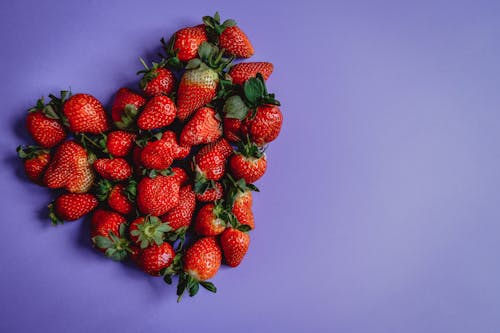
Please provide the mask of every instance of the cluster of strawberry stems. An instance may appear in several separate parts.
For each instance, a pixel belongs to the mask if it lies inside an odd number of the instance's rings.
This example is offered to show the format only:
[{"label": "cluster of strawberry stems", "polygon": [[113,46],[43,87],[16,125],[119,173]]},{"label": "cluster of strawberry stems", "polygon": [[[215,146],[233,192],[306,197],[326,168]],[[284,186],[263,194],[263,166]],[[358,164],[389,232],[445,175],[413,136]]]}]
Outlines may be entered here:
[{"label": "cluster of strawberry stems", "polygon": [[[223,262],[232,267],[238,266],[248,250],[250,240],[248,233],[254,226],[251,191],[259,191],[252,183],[264,174],[266,167],[265,146],[277,137],[281,128],[282,116],[273,94],[268,93],[264,82],[273,70],[272,64],[263,62],[232,64],[233,58],[249,58],[254,52],[252,44],[232,19],[220,23],[219,13],[204,17],[203,24],[178,30],[167,43],[162,39],[164,52],[160,61],[149,66],[141,59],[145,69],[137,73],[142,76],[139,93],[126,88],[119,89],[112,107],[112,122],[103,112],[102,106],[93,96],[62,91],[60,97],[51,96],[47,104],[42,98],[28,113],[27,128],[37,145],[18,146],[18,155],[23,158],[26,174],[34,183],[64,192],[48,206],[53,224],[76,220],[95,209],[91,224],[93,245],[112,259],[121,261],[128,257],[149,274],[162,277],[170,285],[174,275],[179,275],[177,290],[178,302],[186,289],[191,297],[197,293],[200,285],[211,292],[216,292],[215,286],[207,280],[214,276]],[[171,141],[160,144],[167,135]]]}]

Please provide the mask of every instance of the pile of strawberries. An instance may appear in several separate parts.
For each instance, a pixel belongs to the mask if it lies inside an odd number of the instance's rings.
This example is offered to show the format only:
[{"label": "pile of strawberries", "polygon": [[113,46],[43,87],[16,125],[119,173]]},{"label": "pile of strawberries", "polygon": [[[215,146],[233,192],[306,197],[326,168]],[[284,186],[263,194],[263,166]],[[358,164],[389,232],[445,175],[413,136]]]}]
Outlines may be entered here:
[{"label": "pile of strawberries", "polygon": [[232,65],[233,58],[250,58],[254,53],[253,45],[232,19],[221,22],[217,12],[213,17],[203,17],[203,24],[178,30],[168,42],[162,39],[163,53],[159,62],[148,65],[141,59],[144,69],[140,71],[139,93],[123,87],[117,91],[109,117],[100,101],[88,94],[62,91],[60,96],[49,95],[50,101],[40,100],[29,110],[26,121],[27,128],[36,145],[17,147],[28,178],[38,184],[58,191],[58,196],[49,206],[49,215],[54,224],[76,220],[92,212],[90,236],[95,247],[111,259],[119,261],[130,259],[145,272],[154,276],[160,276],[171,285],[173,276],[178,275],[177,295],[179,301],[185,291],[193,297],[201,286],[212,292],[217,290],[209,280],[216,274],[222,263],[232,267],[238,266],[248,250],[250,239],[248,232],[255,228],[252,210],[252,191],[258,191],[254,184],[266,171],[265,146],[278,136],[283,121],[278,102],[267,90],[265,81],[273,71],[273,64],[266,62],[249,62]]}]

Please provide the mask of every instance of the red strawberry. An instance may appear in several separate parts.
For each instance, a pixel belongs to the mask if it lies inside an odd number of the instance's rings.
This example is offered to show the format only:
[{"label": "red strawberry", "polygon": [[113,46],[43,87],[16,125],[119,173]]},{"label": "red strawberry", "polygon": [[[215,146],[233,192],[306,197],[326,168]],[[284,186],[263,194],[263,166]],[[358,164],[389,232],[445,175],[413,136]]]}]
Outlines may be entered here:
[{"label": "red strawberry", "polygon": [[133,124],[139,108],[141,108],[146,102],[145,98],[127,88],[120,88],[116,94],[112,107],[112,119],[116,126],[121,129],[128,128]]},{"label": "red strawberry", "polygon": [[179,204],[162,217],[162,221],[166,222],[171,228],[175,231],[181,228],[187,227],[190,225],[194,211],[196,203],[195,194],[192,189],[192,185],[188,185],[181,188],[179,192]]},{"label": "red strawberry", "polygon": [[112,158],[110,159],[106,158],[102,158],[96,160],[93,165],[95,170],[105,179],[117,181],[125,180],[132,176],[132,169],[126,160],[122,158]]},{"label": "red strawberry", "polygon": [[45,105],[43,97],[37,101],[36,106],[30,109],[26,120],[27,130],[38,145],[44,148],[50,148],[55,146],[61,142],[66,138],[66,132],[61,121],[61,111],[62,105],[65,101],[68,94],[66,91],[61,91],[61,99],[49,94],[51,101]]},{"label": "red strawberry", "polygon": [[250,242],[250,238],[248,234],[244,232],[234,228],[228,228],[220,235],[220,242],[226,264],[231,267],[235,267],[239,265],[243,259],[247,252],[249,247]]},{"label": "red strawberry", "polygon": [[94,245],[107,256],[114,260],[120,261],[126,258],[128,252],[130,251],[129,246],[129,242],[126,238],[125,232],[126,226],[126,221],[124,217],[117,213],[101,209],[95,210],[95,212],[91,221],[91,235]]},{"label": "red strawberry", "polygon": [[174,249],[172,247],[169,243],[163,243],[160,245],[155,244],[143,250],[139,259],[139,266],[147,273],[154,276],[159,276],[161,271],[169,267],[173,262],[175,255]]},{"label": "red strawberry", "polygon": [[254,49],[246,34],[237,26],[235,21],[231,19],[226,20],[221,25],[219,13],[215,13],[214,17],[207,16],[203,17],[203,22],[205,23],[210,40],[214,42],[218,39],[218,42],[221,48],[225,49],[227,53],[238,58],[250,58],[254,53]]},{"label": "red strawberry", "polygon": [[137,204],[140,211],[144,214],[148,214],[156,216],[160,216],[166,213],[174,207],[178,205],[179,201],[179,193],[180,187],[176,178],[172,176],[167,176],[159,175],[154,178],[144,177],[139,183],[137,189]]},{"label": "red strawberry", "polygon": [[49,215],[53,224],[61,223],[64,221],[73,221],[79,219],[96,208],[98,204],[98,200],[92,194],[79,194],[67,193],[58,197],[54,202],[49,205],[50,214]]},{"label": "red strawberry", "polygon": [[255,228],[254,216],[252,210],[252,194],[249,189],[244,192],[239,192],[234,199],[233,207],[232,208],[232,212],[238,221],[242,225],[246,225],[253,229]]},{"label": "red strawberry", "polygon": [[164,49],[171,58],[167,62],[171,65],[178,66],[180,62],[187,62],[195,58],[198,54],[198,49],[202,43],[207,41],[206,31],[204,25],[199,25],[197,26],[184,28],[176,32],[172,37],[167,45],[163,39]]},{"label": "red strawberry", "polygon": [[183,268],[186,273],[198,281],[204,281],[214,277],[221,265],[222,255],[221,251],[214,237],[205,237],[196,241],[185,253],[183,263]]},{"label": "red strawberry", "polygon": [[49,150],[44,149],[34,146],[19,146],[17,149],[18,156],[24,160],[24,166],[25,172],[29,179],[35,183],[42,185],[41,179],[44,171],[49,163],[51,158]]},{"label": "red strawberry", "polygon": [[167,131],[162,134],[156,135],[156,138],[161,137],[156,141],[151,141],[146,144],[142,150],[140,159],[142,164],[145,168],[161,170],[168,168],[172,164],[174,159],[184,158],[190,153],[190,149],[186,147],[182,147],[178,145],[175,133],[171,131]]},{"label": "red strawberry", "polygon": [[141,57],[140,60],[144,67],[144,70],[139,71],[137,74],[144,74],[139,84],[145,95],[150,96],[167,95],[171,93],[174,87],[175,83],[175,78],[173,74],[169,69],[165,68],[165,62],[163,61],[159,63],[154,63],[150,69],[149,67]]},{"label": "red strawberry", "polygon": [[212,182],[211,187],[210,185],[207,189],[200,193],[196,193],[196,199],[201,202],[213,202],[222,198],[224,194],[222,185],[218,182]]},{"label": "red strawberry", "polygon": [[160,246],[164,241],[164,237],[165,233],[173,229],[167,224],[163,223],[158,217],[149,215],[145,217],[139,217],[132,222],[129,229],[130,237],[132,241],[143,249],[147,247],[155,244]]},{"label": "red strawberry", "polygon": [[223,123],[223,130],[224,138],[231,142],[239,142],[241,139],[241,131],[242,121],[238,119],[234,118],[224,118]]},{"label": "red strawberry", "polygon": [[228,213],[221,204],[214,204],[210,203],[203,206],[198,212],[196,217],[194,226],[195,230],[199,235],[206,236],[214,236],[219,234],[223,232],[226,227],[229,220]]},{"label": "red strawberry", "polygon": [[116,131],[112,131],[107,134],[106,147],[107,151],[114,157],[123,157],[127,156],[130,152],[133,146],[136,135],[134,133],[123,131],[118,130]]},{"label": "red strawberry", "polygon": [[250,139],[258,145],[261,146],[273,141],[277,138],[280,132],[283,120],[282,114],[278,106],[274,105],[264,105],[258,107],[254,117],[245,119],[242,126],[242,131],[243,135],[249,135]]},{"label": "red strawberry", "polygon": [[173,177],[176,178],[180,186],[184,185],[189,179],[189,178],[185,170],[179,167],[176,167],[172,168]]},{"label": "red strawberry", "polygon": [[249,79],[256,76],[259,72],[263,77],[266,81],[272,73],[274,68],[273,64],[268,62],[246,62],[244,63],[240,63],[233,66],[228,73],[232,80],[233,84],[242,85]]},{"label": "red strawberry", "polygon": [[202,193],[204,188],[206,188],[207,181],[218,180],[225,174],[225,167],[228,157],[233,153],[233,149],[225,139],[221,139],[216,142],[203,147],[195,156],[194,170],[196,174],[195,179],[195,191],[198,193]]},{"label": "red strawberry", "polygon": [[169,97],[162,95],[152,97],[145,105],[144,108],[137,121],[137,124],[140,129],[147,130],[151,130],[161,128],[167,126],[173,122],[175,118],[176,114],[176,109],[175,105]]},{"label": "red strawberry", "polygon": [[126,184],[119,184],[113,185],[109,180],[103,179],[97,185],[97,197],[99,201],[107,201],[110,208],[119,213],[126,215],[130,213],[133,209],[132,203],[135,202],[136,186],[137,185],[135,181],[131,180]]},{"label": "red strawberry", "polygon": [[193,117],[183,128],[180,138],[180,144],[184,146],[190,146],[210,143],[216,141],[222,134],[220,117],[216,113],[214,109],[209,107],[203,107],[198,109]]},{"label": "red strawberry", "polygon": [[196,58],[189,62],[179,84],[177,95],[177,100],[178,112],[177,116],[181,121],[185,121],[191,114],[201,107],[210,102],[215,98],[217,91],[217,87],[219,83],[219,76],[224,68],[231,62],[231,59],[221,58],[221,51],[214,45],[207,43],[203,43],[199,49],[199,53],[200,59]]},{"label": "red strawberry", "polygon": [[72,193],[83,193],[88,191],[92,185],[94,178],[94,174],[91,165],[88,160],[87,151],[81,146],[74,141],[66,141],[58,147],[50,163],[47,168],[42,181],[50,188],[65,188]]},{"label": "red strawberry", "polygon": [[104,109],[101,103],[94,97],[88,94],[75,94],[68,99],[64,104],[63,108],[63,112],[69,123],[69,129],[73,132],[98,134],[107,131],[109,128],[107,117]]},{"label": "red strawberry", "polygon": [[266,171],[267,163],[266,157],[262,150],[255,144],[250,142],[246,144],[240,144],[238,152],[231,157],[229,164],[231,169],[231,173],[238,179],[244,179],[246,183],[253,183],[262,177]]}]

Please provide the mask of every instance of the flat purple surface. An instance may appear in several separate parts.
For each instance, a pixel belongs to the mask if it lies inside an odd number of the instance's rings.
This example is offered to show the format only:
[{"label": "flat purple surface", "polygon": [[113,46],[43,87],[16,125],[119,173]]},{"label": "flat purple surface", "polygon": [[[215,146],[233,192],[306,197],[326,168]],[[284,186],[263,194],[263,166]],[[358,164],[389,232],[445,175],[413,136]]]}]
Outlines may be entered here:
[{"label": "flat purple surface", "polygon": [[[2,164],[0,171],[2,240],[0,244],[0,332],[219,332],[332,332],[367,333],[498,332],[500,328],[500,193],[500,2],[491,1],[303,1],[250,1],[36,1],[3,1],[0,5],[2,119],[0,123]],[[257,51],[255,60],[272,60],[276,69],[268,84],[282,102],[285,121],[281,137],[268,148],[269,171],[258,184],[263,191],[255,196],[256,228],[249,253],[239,269],[222,269],[213,280],[220,290],[214,295],[201,291],[197,297],[175,304],[175,289],[132,268],[107,260],[90,247],[87,222],[78,222],[55,228],[50,226],[43,207],[51,200],[50,192],[26,182],[13,149],[28,139],[23,126],[25,111],[38,97],[70,87],[75,92],[90,92],[108,105],[119,86],[134,84],[139,66],[138,55],[152,60],[161,36],[167,37],[182,26],[198,24],[200,16],[220,10],[223,18],[234,17],[252,40]]]}]

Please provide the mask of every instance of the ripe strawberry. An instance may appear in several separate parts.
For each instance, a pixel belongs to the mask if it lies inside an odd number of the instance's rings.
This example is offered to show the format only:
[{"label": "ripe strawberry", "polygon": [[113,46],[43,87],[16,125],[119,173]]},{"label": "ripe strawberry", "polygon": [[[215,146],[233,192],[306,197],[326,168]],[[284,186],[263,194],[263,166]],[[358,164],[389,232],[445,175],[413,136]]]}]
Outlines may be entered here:
[{"label": "ripe strawberry", "polygon": [[238,152],[232,156],[229,163],[232,174],[238,179],[244,179],[246,183],[250,184],[256,181],[262,177],[266,171],[267,163],[266,157],[262,150],[254,143],[249,142],[249,143],[239,145]]},{"label": "ripe strawberry", "polygon": [[155,244],[160,246],[164,241],[164,237],[165,233],[172,230],[172,229],[167,223],[163,223],[158,217],[154,216],[147,215],[146,217],[139,217],[132,222],[129,229],[130,235],[131,240],[136,244],[142,249]]},{"label": "ripe strawberry", "polygon": [[179,201],[179,193],[180,187],[176,178],[172,176],[167,176],[159,175],[154,178],[144,177],[139,183],[137,189],[137,205],[140,211],[144,214],[148,214],[156,216],[160,216],[166,213],[174,207],[178,205]]},{"label": "ripe strawberry", "polygon": [[273,64],[268,62],[246,62],[244,63],[240,63],[233,66],[228,73],[232,80],[233,84],[242,85],[249,79],[256,76],[259,72],[263,77],[266,81],[272,73],[274,68]]},{"label": "ripe strawberry", "polygon": [[101,103],[94,97],[88,94],[75,94],[68,99],[64,104],[63,108],[63,112],[69,123],[69,129],[73,132],[98,134],[106,131],[109,129],[108,120],[104,109]]},{"label": "ripe strawberry", "polygon": [[121,129],[129,128],[134,122],[139,110],[146,102],[145,98],[127,88],[120,88],[116,94],[112,107],[111,114],[112,112],[112,119],[116,126]]},{"label": "ripe strawberry", "polygon": [[186,228],[190,225],[194,211],[196,203],[195,194],[192,189],[192,185],[188,185],[181,188],[179,192],[179,204],[171,210],[165,215],[161,217],[162,221],[167,223],[174,231],[176,231],[181,228]]},{"label": "ripe strawberry", "polygon": [[243,259],[247,252],[250,244],[250,236],[246,233],[235,228],[226,228],[220,237],[220,242],[225,261],[226,264],[231,267],[235,267],[239,265]]},{"label": "ripe strawberry", "polygon": [[196,197],[197,201],[204,202],[213,202],[222,198],[224,194],[222,185],[218,182],[211,182],[210,185],[205,190],[200,192],[201,193],[196,193]]},{"label": "ripe strawberry", "polygon": [[159,276],[161,271],[167,268],[172,265],[175,256],[175,252],[172,246],[168,243],[163,243],[160,245],[155,244],[143,250],[139,259],[140,263],[139,266],[147,273],[154,276]]},{"label": "ripe strawberry", "polygon": [[161,170],[168,168],[173,163],[174,159],[178,159],[186,157],[189,153],[190,149],[186,147],[182,147],[178,145],[175,133],[171,131],[166,131],[166,132],[155,135],[155,138],[160,138],[156,141],[149,141],[144,147],[141,152],[140,159],[142,164],[145,168]]},{"label": "ripe strawberry", "polygon": [[211,282],[205,281],[211,278],[216,274],[220,267],[222,259],[222,255],[221,250],[214,237],[206,237],[198,240],[188,249],[183,257],[183,272],[180,272],[179,277],[179,282],[177,288],[178,302],[180,301],[185,290],[188,290],[191,297],[197,294],[200,285],[209,291],[214,293],[218,290]]},{"label": "ripe strawberry", "polygon": [[139,116],[137,122],[138,128],[145,130],[151,130],[161,128],[170,125],[174,121],[176,114],[176,108],[174,102],[168,97],[164,95],[159,95],[151,98],[145,105],[143,110]]},{"label": "ripe strawberry", "polygon": [[219,234],[223,232],[227,225],[229,221],[229,217],[228,213],[220,203],[212,204],[213,203],[208,203],[199,210],[195,219],[194,228],[197,233],[202,236],[214,236]]},{"label": "ripe strawberry", "polygon": [[43,97],[37,101],[36,106],[28,110],[28,115],[26,121],[26,126],[28,131],[36,143],[43,148],[51,148],[63,141],[66,137],[66,133],[61,120],[61,111],[62,105],[65,101],[68,94],[68,91],[61,91],[61,98],[58,98],[52,95],[48,95],[51,99],[49,103],[45,104]]},{"label": "ripe strawberry", "polygon": [[122,158],[102,158],[96,160],[93,165],[95,170],[105,179],[117,181],[122,181],[127,179],[132,176],[132,169],[126,160]]},{"label": "ripe strawberry", "polygon": [[136,135],[134,133],[123,131],[118,130],[116,131],[112,131],[107,134],[106,145],[107,152],[109,152],[112,156],[117,157],[123,157],[127,156],[130,152],[133,146]]},{"label": "ripe strawberry", "polygon": [[195,157],[194,170],[196,174],[195,177],[195,192],[202,194],[207,187],[207,182],[213,180],[213,181],[221,179],[225,172],[225,167],[228,157],[233,153],[233,149],[225,139],[221,139],[218,141],[205,146],[197,153]]},{"label": "ripe strawberry", "polygon": [[198,49],[202,43],[207,41],[206,31],[204,25],[199,25],[197,26],[184,28],[179,30],[173,35],[168,44],[162,39],[165,51],[170,58],[167,61],[168,65],[179,66],[181,62],[187,62],[195,58],[198,54]]},{"label": "ripe strawberry", "polygon": [[66,193],[58,197],[54,202],[49,205],[50,217],[53,224],[63,223],[63,221],[73,221],[79,219],[96,208],[98,204],[98,200],[92,194],[80,194]]},{"label": "ripe strawberry", "polygon": [[219,13],[215,13],[214,17],[207,16],[203,17],[203,22],[205,23],[210,41],[215,42],[218,40],[218,43],[221,48],[225,49],[227,53],[238,58],[250,58],[254,53],[254,49],[246,34],[237,26],[235,21],[231,19],[226,20],[221,25]]},{"label": "ripe strawberry", "polygon": [[28,177],[32,182],[42,185],[41,179],[44,171],[49,163],[51,158],[49,150],[44,149],[34,146],[19,146],[17,149],[18,156],[24,160],[24,166],[25,172]]},{"label": "ripe strawberry", "polygon": [[87,151],[81,146],[74,141],[66,141],[58,147],[50,163],[47,168],[43,178],[43,181],[46,186],[50,188],[65,188],[72,193],[83,193],[88,191],[92,185],[94,178],[94,174],[91,165],[88,160]]},{"label": "ripe strawberry", "polygon": [[117,213],[100,209],[95,211],[91,221],[91,235],[93,244],[101,251],[113,260],[120,261],[126,258],[127,253],[131,251],[129,247],[129,242],[126,238],[125,232],[126,226],[126,221],[124,217]]},{"label": "ripe strawberry", "polygon": [[199,281],[204,281],[214,277],[221,265],[222,255],[221,250],[215,238],[211,237],[205,237],[196,241],[185,253],[183,263],[183,269],[188,275]]},{"label": "ripe strawberry", "polygon": [[250,139],[258,145],[261,146],[266,144],[276,139],[280,132],[283,120],[282,114],[278,106],[274,105],[262,105],[257,108],[256,113],[254,117],[245,119],[242,125],[242,131],[243,135],[249,135]]},{"label": "ripe strawberry", "polygon": [[180,186],[184,186],[189,179],[189,178],[185,170],[179,167],[176,167],[172,168],[173,177],[177,180]]},{"label": "ripe strawberry", "polygon": [[180,144],[184,146],[190,146],[210,143],[216,141],[222,134],[220,117],[216,113],[214,109],[209,107],[203,107],[198,109],[191,120],[183,128],[180,138]]},{"label": "ripe strawberry", "polygon": [[165,68],[165,61],[158,63],[153,62],[151,69],[145,62],[142,58],[139,58],[141,62],[145,69],[136,73],[139,74],[143,74],[143,76],[139,83],[140,87],[143,91],[145,95],[150,96],[167,95],[171,93],[174,87],[175,83],[175,78],[173,74],[169,69]]},{"label": "ripe strawberry", "polygon": [[96,194],[99,201],[107,201],[110,208],[119,213],[125,215],[129,214],[133,209],[132,203],[135,202],[136,190],[137,183],[133,180],[131,180],[126,184],[118,184],[114,185],[111,181],[104,179],[97,184],[97,189]]},{"label": "ripe strawberry", "polygon": [[241,141],[241,131],[242,121],[238,119],[234,118],[229,118],[225,117],[223,121],[223,134],[225,139],[231,142],[237,142]]},{"label": "ripe strawberry", "polygon": [[191,114],[201,107],[210,102],[215,98],[217,91],[217,87],[219,83],[219,77],[226,66],[229,65],[232,59],[228,59],[222,58],[221,52],[218,47],[208,43],[203,43],[200,47],[198,52],[200,58],[193,59],[188,64],[179,84],[177,95],[177,101],[178,111],[177,116],[181,121],[185,121]]},{"label": "ripe strawberry", "polygon": [[259,191],[254,185],[245,183],[244,179],[241,179],[236,182],[232,181],[232,185],[228,191],[228,197],[227,201],[232,208],[231,210],[233,214],[236,218],[239,224],[246,225],[251,229],[255,228],[254,216],[252,210],[252,195],[251,191]]}]

